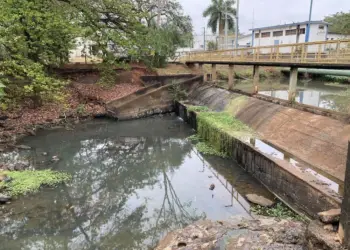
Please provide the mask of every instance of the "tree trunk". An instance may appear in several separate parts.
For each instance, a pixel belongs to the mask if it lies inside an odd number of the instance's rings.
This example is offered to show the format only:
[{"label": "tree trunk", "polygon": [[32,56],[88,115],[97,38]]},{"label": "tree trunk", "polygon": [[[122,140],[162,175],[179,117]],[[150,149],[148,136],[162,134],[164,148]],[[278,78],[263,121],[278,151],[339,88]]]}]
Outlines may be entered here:
[{"label": "tree trunk", "polygon": [[220,14],[219,27],[219,36],[224,36],[224,32],[225,24],[224,20],[223,20],[221,15]]}]

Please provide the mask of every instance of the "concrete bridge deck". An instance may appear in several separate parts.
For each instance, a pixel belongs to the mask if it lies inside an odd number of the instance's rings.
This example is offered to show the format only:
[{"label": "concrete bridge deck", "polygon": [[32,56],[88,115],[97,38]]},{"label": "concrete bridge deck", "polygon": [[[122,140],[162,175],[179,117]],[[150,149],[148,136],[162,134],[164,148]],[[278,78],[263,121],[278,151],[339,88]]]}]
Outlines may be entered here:
[{"label": "concrete bridge deck", "polygon": [[287,67],[323,68],[342,69],[350,69],[350,40],[335,40],[330,41],[326,41],[306,43],[291,44],[268,46],[235,49],[229,50],[195,52],[191,52],[180,60],[188,64],[195,63],[235,64],[240,65],[278,66]]},{"label": "concrete bridge deck", "polygon": [[253,78],[254,84],[254,92],[258,94],[259,86],[259,66],[290,67],[289,101],[295,101],[297,81],[298,79],[298,68],[334,69],[350,69],[350,40],[339,40],[335,41],[327,41],[269,46],[236,49],[230,50],[191,52],[180,60],[189,65],[198,64],[201,71],[203,72],[203,64],[212,64],[212,69],[211,80],[215,82],[217,79],[216,64],[229,65],[228,79],[228,88],[232,89],[234,85],[234,65],[252,65],[254,68]]}]

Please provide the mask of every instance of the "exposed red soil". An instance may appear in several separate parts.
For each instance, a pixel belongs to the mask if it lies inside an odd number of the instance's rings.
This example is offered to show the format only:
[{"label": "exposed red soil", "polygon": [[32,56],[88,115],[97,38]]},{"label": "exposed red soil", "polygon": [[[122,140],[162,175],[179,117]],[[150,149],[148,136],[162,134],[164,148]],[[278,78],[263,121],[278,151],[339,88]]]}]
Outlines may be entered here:
[{"label": "exposed red soil", "polygon": [[47,127],[61,125],[84,118],[96,116],[106,113],[104,105],[109,101],[123,97],[134,92],[143,87],[140,77],[144,75],[152,73],[145,69],[139,68],[133,70],[121,72],[118,75],[115,86],[105,87],[98,84],[99,76],[96,72],[72,74],[67,78],[71,79],[71,84],[64,89],[65,94],[67,97],[65,103],[44,103],[44,105],[35,109],[31,107],[30,103],[23,103],[21,107],[15,110],[5,111],[0,111],[0,143],[5,144],[16,141],[18,135],[33,134],[36,127]]}]

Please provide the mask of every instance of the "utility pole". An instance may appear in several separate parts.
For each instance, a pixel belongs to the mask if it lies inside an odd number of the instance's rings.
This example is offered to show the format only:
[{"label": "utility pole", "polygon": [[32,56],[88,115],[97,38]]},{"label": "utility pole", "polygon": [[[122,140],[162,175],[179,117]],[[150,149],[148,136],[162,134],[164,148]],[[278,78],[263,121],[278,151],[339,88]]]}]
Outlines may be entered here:
[{"label": "utility pole", "polygon": [[225,30],[224,49],[229,49],[227,48],[228,44],[228,19],[227,6],[227,2],[225,2]]},{"label": "utility pole", "polygon": [[310,33],[311,25],[312,12],[313,6],[313,0],[311,0],[310,4],[309,19],[306,32],[305,38],[305,42],[309,42]]},{"label": "utility pole", "polygon": [[158,10],[157,13],[157,20],[156,24],[158,28],[161,26],[161,16],[162,12],[167,4],[168,2],[168,0],[156,0],[156,5]]},{"label": "utility pole", "polygon": [[203,32],[204,30],[203,37],[204,41],[203,48],[205,52],[206,49],[206,31],[204,26],[203,28]]},{"label": "utility pole", "polygon": [[238,44],[239,28],[239,0],[237,0],[236,15],[236,22],[235,37],[235,47],[236,49],[238,48]]}]

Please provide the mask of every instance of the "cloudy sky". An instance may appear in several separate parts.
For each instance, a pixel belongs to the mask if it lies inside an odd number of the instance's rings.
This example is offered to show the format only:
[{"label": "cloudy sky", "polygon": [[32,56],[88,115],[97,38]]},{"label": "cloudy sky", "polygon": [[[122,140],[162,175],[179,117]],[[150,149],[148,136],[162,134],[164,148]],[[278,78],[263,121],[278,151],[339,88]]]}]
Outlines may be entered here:
[{"label": "cloudy sky", "polygon": [[[240,0],[240,32],[247,33],[252,26],[253,22],[253,9],[254,11],[255,27],[260,27],[308,20],[309,7],[310,1],[308,0]],[[194,26],[194,30],[196,34],[202,34],[204,25],[206,28],[206,21],[202,16],[204,9],[210,4],[211,0],[178,0],[183,6],[185,13],[191,16]],[[322,20],[324,16],[341,11],[350,11],[350,0],[314,0],[314,5],[312,19],[315,20]]]}]

